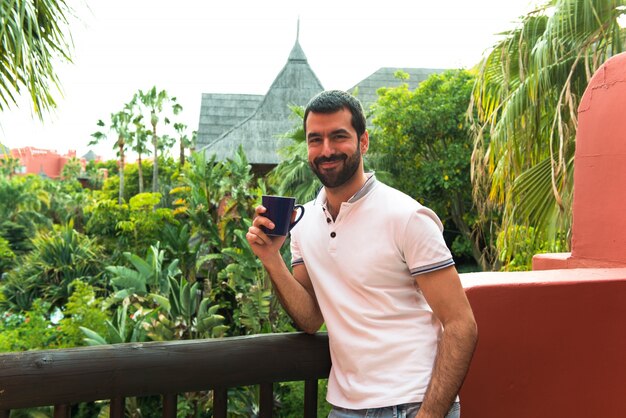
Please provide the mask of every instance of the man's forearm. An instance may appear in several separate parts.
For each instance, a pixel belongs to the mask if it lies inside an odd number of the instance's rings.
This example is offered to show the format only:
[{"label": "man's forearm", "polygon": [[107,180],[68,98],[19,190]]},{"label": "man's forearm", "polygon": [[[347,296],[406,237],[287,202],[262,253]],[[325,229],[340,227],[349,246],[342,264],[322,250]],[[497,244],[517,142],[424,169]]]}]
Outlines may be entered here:
[{"label": "man's forearm", "polygon": [[281,257],[270,260],[266,260],[263,264],[271,279],[275,290],[283,307],[301,330],[308,333],[315,333],[323,323],[323,319],[314,295],[300,283],[288,269]]},{"label": "man's forearm", "polygon": [[430,383],[423,402],[417,417],[434,417],[441,418],[445,417],[454,400],[457,395],[468,369],[475,347],[477,339],[477,331],[474,321],[449,324],[445,329],[438,346],[437,354]]}]

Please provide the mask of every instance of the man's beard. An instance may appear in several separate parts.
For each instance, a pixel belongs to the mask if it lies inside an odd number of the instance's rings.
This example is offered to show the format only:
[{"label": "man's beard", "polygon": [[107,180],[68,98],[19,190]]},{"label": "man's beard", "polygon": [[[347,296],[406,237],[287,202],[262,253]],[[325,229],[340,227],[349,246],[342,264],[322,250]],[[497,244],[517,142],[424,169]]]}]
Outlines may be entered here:
[{"label": "man's beard", "polygon": [[[313,160],[313,162],[309,164],[312,170],[316,175],[325,187],[333,188],[341,186],[351,179],[359,168],[361,157],[360,149],[357,147],[356,151],[348,158],[347,154],[336,154],[329,157],[319,157]],[[343,161],[343,166],[337,171],[325,171],[318,168],[322,162]]]}]

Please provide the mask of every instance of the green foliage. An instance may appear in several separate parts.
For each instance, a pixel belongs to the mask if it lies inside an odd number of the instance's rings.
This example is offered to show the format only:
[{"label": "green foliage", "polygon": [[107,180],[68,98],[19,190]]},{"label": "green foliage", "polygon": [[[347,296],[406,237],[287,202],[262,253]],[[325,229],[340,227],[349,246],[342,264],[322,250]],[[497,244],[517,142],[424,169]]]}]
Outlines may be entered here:
[{"label": "green foliage", "polygon": [[59,327],[51,322],[50,317],[51,305],[47,302],[40,300],[36,300],[31,305],[31,309],[22,313],[15,313],[11,311],[5,311],[0,317],[0,352],[21,351],[39,349],[62,348],[62,336]]},{"label": "green foliage", "polygon": [[178,280],[171,278],[168,298],[154,298],[159,305],[158,314],[144,324],[150,339],[160,341],[203,338],[215,338],[223,336],[228,327],[223,325],[224,317],[218,314],[219,305],[211,305],[209,298],[202,299],[201,285],[197,282],[190,285],[184,278]]},{"label": "green foliage", "polygon": [[167,208],[156,208],[160,201],[161,194],[143,193],[133,197],[128,204],[117,205],[114,200],[107,199],[98,201],[85,209],[87,220],[85,231],[89,236],[99,236],[108,251],[115,255],[131,249],[135,252],[141,252],[146,250],[160,239],[161,232],[168,225],[176,223],[173,211]]},{"label": "green foliage", "polygon": [[409,91],[407,83],[398,87],[380,89],[378,102],[373,106],[376,141],[371,141],[371,153],[374,164],[390,173],[393,180],[393,185],[432,209],[439,215],[448,231],[456,234],[448,239],[452,242],[460,236],[470,247],[465,247],[462,254],[454,254],[457,258],[468,253],[483,268],[489,268],[482,251],[485,243],[480,232],[482,226],[473,207],[471,191],[470,166],[472,143],[466,116],[475,77],[469,72],[462,69],[432,75],[413,91]]},{"label": "green foliage", "polygon": [[0,235],[0,279],[3,274],[13,266],[16,258],[15,254],[12,250],[9,242],[4,238]]},{"label": "green foliage", "polygon": [[84,334],[80,327],[89,328],[98,333],[104,333],[106,330],[106,321],[109,319],[105,307],[103,299],[96,296],[96,292],[94,287],[77,279],[72,284],[73,291],[63,311],[64,317],[60,322],[60,325],[63,336],[64,345],[72,347],[84,345]]},{"label": "green foliage", "polygon": [[124,256],[133,267],[131,268],[124,266],[109,266],[105,269],[111,273],[111,285],[118,291],[123,291],[127,293],[135,293],[143,297],[148,293],[167,293],[169,289],[170,279],[179,275],[178,260],[173,260],[168,266],[164,265],[164,259],[165,251],[160,249],[159,242],[155,246],[151,246],[147,252],[145,259],[125,251]]},{"label": "green foliage", "polygon": [[[517,225],[513,225],[498,234],[497,241],[497,245],[500,251],[499,257],[505,271],[527,271],[532,270],[532,257],[536,254],[550,252],[563,252],[567,247],[567,242],[562,238],[549,241],[545,240],[544,235],[539,233],[535,228]],[[510,243],[516,243],[513,245],[507,245]]]},{"label": "green foliage", "polygon": [[123,298],[110,319],[105,320],[105,330],[100,332],[86,327],[80,327],[80,329],[85,335],[84,342],[89,346],[135,342],[140,342],[147,341],[147,337],[143,327],[143,322],[146,315],[153,311],[143,312],[141,309],[144,299],[135,295]]},{"label": "green foliage", "polygon": [[[539,230],[544,237],[534,242],[557,240],[570,234],[573,181],[573,161],[579,104],[591,76],[608,58],[623,51],[625,35],[619,21],[626,11],[626,3],[622,0],[563,0],[548,1],[525,16],[493,49],[480,65],[472,102],[472,133],[475,151],[472,156],[475,200],[483,217],[502,216],[500,229],[505,231],[518,225]],[[506,242],[507,247],[514,248],[516,241]],[[522,240],[518,243],[524,248],[526,242]],[[506,232],[504,236],[517,237]]]},{"label": "green foliage", "polygon": [[76,278],[92,284],[99,283],[102,273],[102,261],[101,248],[90,238],[73,229],[72,223],[55,227],[52,231],[39,233],[33,241],[34,247],[33,251],[21,257],[15,269],[9,272],[2,289],[6,299],[3,303],[20,310],[29,310],[32,302],[40,298],[54,307],[62,307],[68,300],[70,293],[70,285]]},{"label": "green foliage", "polygon": [[72,40],[67,30],[70,17],[75,14],[66,1],[46,0],[34,2],[22,0],[3,2],[0,8],[0,19],[2,26],[0,33],[0,68],[3,75],[0,79],[0,112],[12,105],[17,105],[16,98],[26,92],[32,101],[32,110],[41,117],[43,112],[55,107],[56,103],[52,93],[60,87],[55,65],[60,61],[71,62]]},{"label": "green foliage", "polygon": [[17,176],[10,179],[0,178],[0,216],[0,220],[14,222],[26,228],[29,234],[33,234],[39,229],[51,227],[51,221],[44,215],[49,206],[51,197],[49,193],[45,188],[45,183],[50,180],[44,180],[37,176],[31,175],[25,176]]},{"label": "green foliage", "polygon": [[22,255],[32,250],[32,244],[27,227],[17,223],[8,220],[0,223],[0,236],[7,240],[11,250],[17,255]]},{"label": "green foliage", "polygon": [[78,158],[72,156],[65,164],[62,169],[61,174],[61,178],[65,180],[75,180],[81,175],[82,171],[82,167]]}]

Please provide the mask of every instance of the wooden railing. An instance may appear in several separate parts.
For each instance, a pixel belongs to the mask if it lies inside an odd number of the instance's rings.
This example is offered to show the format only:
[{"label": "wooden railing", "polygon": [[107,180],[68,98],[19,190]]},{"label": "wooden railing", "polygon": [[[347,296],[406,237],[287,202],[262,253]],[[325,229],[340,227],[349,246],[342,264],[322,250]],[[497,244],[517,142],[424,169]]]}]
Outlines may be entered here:
[{"label": "wooden railing", "polygon": [[228,388],[243,386],[260,385],[260,417],[270,417],[273,409],[273,382],[305,381],[305,394],[304,417],[315,417],[317,406],[317,379],[328,377],[330,366],[328,338],[325,333],[310,335],[300,333],[270,334],[219,339],[163,342],[132,343],[58,350],[47,350],[0,354],[0,418],[8,418],[11,409],[54,405],[54,418],[69,418],[71,404],[110,399],[110,417],[123,417],[125,397],[163,395],[163,418],[176,417],[177,394],[187,392],[213,390],[213,413],[216,418],[226,417]]}]

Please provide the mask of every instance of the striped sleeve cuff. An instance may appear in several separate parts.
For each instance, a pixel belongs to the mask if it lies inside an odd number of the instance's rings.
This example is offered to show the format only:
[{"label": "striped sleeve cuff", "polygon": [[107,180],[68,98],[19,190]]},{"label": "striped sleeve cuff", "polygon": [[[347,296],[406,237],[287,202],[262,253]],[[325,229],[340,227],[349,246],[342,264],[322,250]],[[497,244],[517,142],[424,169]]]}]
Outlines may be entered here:
[{"label": "striped sleeve cuff", "polygon": [[293,260],[292,259],[291,265],[292,267],[298,265],[304,264],[304,260],[301,258]]},{"label": "striped sleeve cuff", "polygon": [[414,276],[434,271],[448,267],[454,265],[454,261],[451,257],[450,259],[424,266],[417,267],[410,270],[411,275]]}]

